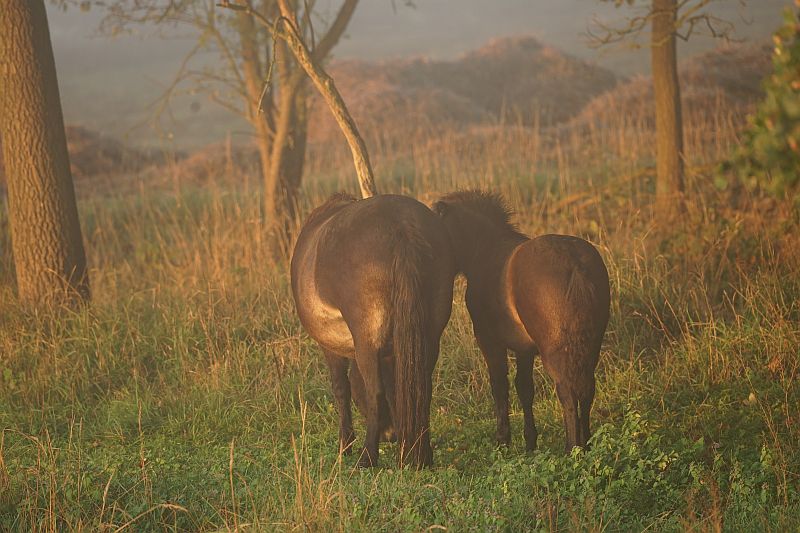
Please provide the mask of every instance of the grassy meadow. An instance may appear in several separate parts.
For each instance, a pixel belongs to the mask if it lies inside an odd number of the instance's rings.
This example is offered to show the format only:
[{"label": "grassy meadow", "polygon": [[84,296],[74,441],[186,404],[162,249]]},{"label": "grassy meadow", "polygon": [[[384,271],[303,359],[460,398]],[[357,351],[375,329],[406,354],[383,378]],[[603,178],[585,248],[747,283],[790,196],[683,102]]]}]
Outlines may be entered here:
[{"label": "grassy meadow", "polygon": [[[369,138],[381,191],[409,194],[426,201],[454,188],[481,187],[502,191],[527,234],[572,233],[591,240],[603,255],[612,279],[612,314],[599,365],[591,450],[564,456],[560,404],[538,361],[534,410],[540,433],[540,450],[526,455],[521,434],[522,416],[512,388],[512,447],[496,450],[490,386],[463,301],[463,280],[457,282],[456,300],[435,374],[432,419],[435,468],[423,471],[396,468],[396,446],[381,444],[381,469],[355,469],[355,458],[337,455],[337,419],[324,361],[299,324],[289,290],[286,261],[271,263],[261,227],[259,179],[248,170],[228,169],[202,180],[185,179],[172,166],[115,180],[78,182],[79,205],[91,268],[93,303],[86,309],[25,314],[15,305],[6,213],[0,216],[0,531],[271,531],[275,530],[346,531],[579,531],[800,531],[800,218],[794,205],[714,185],[713,168],[735,142],[741,117],[721,106],[688,117],[689,208],[678,224],[664,224],[652,216],[653,148],[651,125],[637,115],[621,112],[617,123],[560,132],[513,124],[444,134],[420,131],[402,147]],[[304,195],[304,213],[335,189],[356,187],[347,152],[310,150]],[[364,435],[363,418],[356,419],[359,444]]]}]

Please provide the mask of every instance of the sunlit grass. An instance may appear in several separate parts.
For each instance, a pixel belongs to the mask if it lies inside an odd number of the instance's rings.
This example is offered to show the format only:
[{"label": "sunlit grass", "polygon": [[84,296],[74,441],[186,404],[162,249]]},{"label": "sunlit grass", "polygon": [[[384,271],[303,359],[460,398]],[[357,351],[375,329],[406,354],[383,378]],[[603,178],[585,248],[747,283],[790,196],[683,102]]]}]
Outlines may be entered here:
[{"label": "sunlit grass", "polygon": [[[800,222],[792,206],[744,196],[736,208],[727,193],[717,191],[703,169],[720,155],[715,144],[704,153],[696,135],[687,214],[678,226],[665,227],[650,214],[652,182],[646,132],[618,134],[614,145],[607,130],[558,144],[534,131],[510,126],[465,146],[463,136],[413,140],[413,150],[375,156],[382,189],[432,199],[435,192],[477,185],[499,189],[517,212],[521,228],[531,234],[557,232],[581,235],[596,243],[609,267],[613,293],[612,314],[598,371],[598,391],[592,422],[598,434],[591,452],[562,456],[561,412],[549,381],[537,362],[535,413],[541,436],[539,452],[527,456],[522,447],[520,410],[513,402],[511,449],[495,450],[490,391],[484,365],[472,338],[461,282],[435,376],[432,424],[436,468],[427,471],[397,470],[395,446],[382,445],[382,469],[355,470],[355,458],[337,455],[336,415],[322,357],[300,326],[290,295],[285,261],[274,263],[263,235],[257,186],[243,193],[243,176],[224,176],[203,184],[177,182],[165,176],[139,176],[101,193],[79,189],[83,228],[92,267],[93,304],[85,309],[24,314],[14,305],[7,234],[2,234],[0,318],[0,530],[274,530],[297,529],[354,531],[447,529],[456,530],[796,530],[799,526],[798,472],[800,331]],[[355,187],[346,159],[328,166],[325,182],[313,157],[304,195],[306,211],[338,186]],[[719,135],[731,141],[736,134],[728,127]]]}]

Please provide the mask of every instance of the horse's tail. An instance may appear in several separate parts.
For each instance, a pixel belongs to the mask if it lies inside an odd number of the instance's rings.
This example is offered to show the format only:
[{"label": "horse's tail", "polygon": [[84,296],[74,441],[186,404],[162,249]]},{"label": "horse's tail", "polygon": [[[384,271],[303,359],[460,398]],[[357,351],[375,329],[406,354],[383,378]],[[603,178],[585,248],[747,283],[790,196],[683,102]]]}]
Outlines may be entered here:
[{"label": "horse's tail", "polygon": [[570,306],[585,313],[578,327],[568,333],[561,349],[566,361],[566,381],[560,386],[565,389],[559,392],[559,397],[568,412],[574,412],[576,416],[566,417],[568,440],[568,448],[574,445],[585,447],[590,437],[589,418],[595,392],[595,380],[594,373],[598,360],[603,336],[607,326],[609,299],[608,276],[601,258],[597,273],[592,280],[582,268],[573,268],[567,288],[567,301]]},{"label": "horse's tail", "polygon": [[431,398],[431,368],[434,356],[432,344],[426,336],[428,325],[422,275],[432,256],[431,247],[416,227],[406,224],[396,235],[393,264],[392,305],[393,320],[392,343],[395,356],[394,387],[395,405],[393,417],[400,445],[400,464],[411,463],[419,466],[428,465],[432,462],[429,431],[429,413]]},{"label": "horse's tail", "polygon": [[593,305],[596,295],[596,290],[594,285],[588,278],[581,268],[575,267],[572,271],[567,287],[567,301],[575,307],[580,308]]},{"label": "horse's tail", "polygon": [[566,340],[557,348],[556,352],[564,361],[564,372],[556,385],[556,392],[564,410],[564,418],[566,433],[566,451],[569,452],[573,446],[585,447],[590,437],[589,419],[595,393],[595,369],[599,354],[599,348],[592,335],[585,331],[578,331],[570,333],[570,338]]}]

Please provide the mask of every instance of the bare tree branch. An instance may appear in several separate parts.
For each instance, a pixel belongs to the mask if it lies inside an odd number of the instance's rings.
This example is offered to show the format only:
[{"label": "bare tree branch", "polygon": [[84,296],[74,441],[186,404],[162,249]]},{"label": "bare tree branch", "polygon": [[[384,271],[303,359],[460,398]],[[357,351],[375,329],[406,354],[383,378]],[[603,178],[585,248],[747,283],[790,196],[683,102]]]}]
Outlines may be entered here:
[{"label": "bare tree branch", "polygon": [[330,52],[340,39],[346,29],[349,22],[358,4],[358,0],[345,0],[334,21],[329,28],[327,32],[315,47],[311,56],[312,61],[318,63],[328,56]]},{"label": "bare tree branch", "polygon": [[[278,0],[281,11],[287,30],[283,33],[287,42],[294,53],[298,61],[312,80],[326,101],[343,132],[349,144],[353,157],[363,198],[368,198],[377,194],[373,173],[365,143],[359,133],[357,127],[331,77],[315,61],[299,34],[298,29],[287,16],[291,13],[287,0]],[[337,34],[330,30],[317,49],[318,54],[326,46],[332,47],[343,31],[343,26]],[[351,14],[358,0],[348,0],[336,20],[341,20],[341,15],[348,3],[351,4]],[[324,44],[327,38],[333,35],[333,39]]]},{"label": "bare tree branch", "polygon": [[[735,25],[731,22],[714,15],[706,9],[709,5],[718,0],[679,0],[678,5],[678,15],[674,24],[674,32],[677,37],[683,40],[688,40],[701,26],[707,31],[707,35],[716,39],[722,39],[727,42],[740,40],[734,38]],[[659,16],[651,6],[641,14],[626,18],[624,25],[617,27],[603,22],[595,16],[586,32],[591,46],[596,47],[623,42],[629,40],[635,40],[644,30],[650,26],[654,17]],[[619,0],[614,0],[615,5],[620,6],[623,2]],[[740,4],[744,4],[746,0],[738,0]],[[659,43],[651,43],[652,46]]]},{"label": "bare tree branch", "polygon": [[[271,21],[253,8],[249,0],[246,5],[232,3],[228,0],[223,0],[219,6],[249,13],[267,29],[275,33],[288,44],[298,62],[304,69],[327,103],[344,134],[351,149],[363,198],[367,198],[377,194],[373,173],[365,143],[359,133],[357,127],[332,79],[318,63],[315,57],[323,57],[322,52],[333,47],[343,32],[358,0],[347,0],[327,34],[320,42],[313,57],[305,44],[296,24],[296,14],[289,6],[287,0],[278,0],[281,14],[277,21]],[[350,12],[345,19],[342,14]],[[295,81],[293,75],[290,81]]]}]

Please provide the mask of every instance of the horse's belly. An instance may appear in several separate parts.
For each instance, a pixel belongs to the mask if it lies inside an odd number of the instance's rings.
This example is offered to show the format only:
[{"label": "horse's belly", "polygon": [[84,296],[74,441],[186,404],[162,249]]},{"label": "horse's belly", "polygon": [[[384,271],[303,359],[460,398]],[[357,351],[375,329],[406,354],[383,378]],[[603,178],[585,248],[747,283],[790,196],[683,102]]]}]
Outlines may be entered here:
[{"label": "horse's belly", "polygon": [[529,352],[537,348],[535,343],[517,314],[516,309],[509,306],[506,301],[497,300],[484,304],[480,300],[470,302],[468,297],[468,306],[474,325],[475,331],[482,331],[487,333],[510,349],[517,352]]}]

